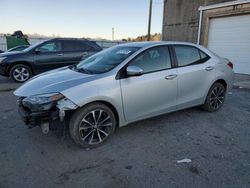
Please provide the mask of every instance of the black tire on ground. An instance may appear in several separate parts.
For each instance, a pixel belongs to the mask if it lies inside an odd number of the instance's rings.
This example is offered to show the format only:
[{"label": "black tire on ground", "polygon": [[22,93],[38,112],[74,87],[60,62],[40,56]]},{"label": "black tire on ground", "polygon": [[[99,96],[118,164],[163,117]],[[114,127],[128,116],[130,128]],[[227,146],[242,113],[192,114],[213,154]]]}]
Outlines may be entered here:
[{"label": "black tire on ground", "polygon": [[10,75],[11,79],[15,81],[15,82],[22,83],[26,81],[31,78],[32,74],[32,72],[30,68],[26,65],[22,64],[16,64],[18,65],[14,65],[10,70]]},{"label": "black tire on ground", "polygon": [[114,113],[109,107],[102,103],[92,103],[79,109],[74,112],[70,118],[69,126],[69,130],[71,138],[73,139],[75,143],[84,148],[94,148],[99,146],[106,142],[110,136],[114,133],[117,121],[116,120]]},{"label": "black tire on ground", "polygon": [[226,90],[226,89],[221,83],[217,82],[216,81],[211,87],[206,98],[205,102],[202,106],[203,109],[210,112],[214,112],[218,110],[223,106],[225,98]]}]

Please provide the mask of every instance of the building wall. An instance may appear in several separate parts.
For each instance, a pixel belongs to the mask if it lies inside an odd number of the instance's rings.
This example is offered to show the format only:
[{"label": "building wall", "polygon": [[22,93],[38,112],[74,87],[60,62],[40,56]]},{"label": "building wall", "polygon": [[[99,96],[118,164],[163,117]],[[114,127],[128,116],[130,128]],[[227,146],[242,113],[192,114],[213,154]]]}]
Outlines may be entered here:
[{"label": "building wall", "polygon": [[204,6],[214,4],[226,2],[230,1],[232,0],[164,0],[164,10],[163,25],[162,38],[163,40],[176,41],[180,41],[191,42],[196,43],[197,39],[198,31],[199,17],[199,13],[198,9],[200,6]]}]

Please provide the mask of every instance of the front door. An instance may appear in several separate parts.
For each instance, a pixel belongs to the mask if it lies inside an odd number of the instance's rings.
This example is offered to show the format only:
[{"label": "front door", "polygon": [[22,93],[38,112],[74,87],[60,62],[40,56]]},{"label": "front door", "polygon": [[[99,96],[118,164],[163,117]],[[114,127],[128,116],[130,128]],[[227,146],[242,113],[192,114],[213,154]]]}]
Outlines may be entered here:
[{"label": "front door", "polygon": [[35,49],[34,60],[35,68],[36,66],[35,70],[37,70],[37,73],[43,72],[49,70],[64,66],[63,62],[64,60],[64,55],[62,51],[62,45],[60,41],[50,41],[41,45]]},{"label": "front door", "polygon": [[140,54],[129,63],[129,66],[133,65],[139,67],[143,70],[143,75],[140,76],[128,77],[120,80],[123,101],[123,105],[125,117],[128,122],[130,122],[157,115],[167,112],[175,110],[176,106],[177,80],[177,70],[172,68],[170,55],[169,50],[167,46],[160,46],[151,48],[145,51]]}]

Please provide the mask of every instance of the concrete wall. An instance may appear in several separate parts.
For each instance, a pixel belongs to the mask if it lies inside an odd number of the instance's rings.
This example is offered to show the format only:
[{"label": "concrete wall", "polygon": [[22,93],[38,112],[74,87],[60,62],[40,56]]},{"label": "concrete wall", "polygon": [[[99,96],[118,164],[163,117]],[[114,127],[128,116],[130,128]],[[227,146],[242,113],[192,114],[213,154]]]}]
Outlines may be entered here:
[{"label": "concrete wall", "polygon": [[162,38],[163,40],[178,41],[183,41],[196,43],[197,39],[198,29],[199,17],[199,13],[198,9],[200,6],[204,6],[214,4],[226,2],[230,1],[232,0],[164,0],[164,8],[163,27]]},{"label": "concrete wall", "polygon": [[6,38],[1,36],[0,37],[0,50],[5,51],[7,50]]}]

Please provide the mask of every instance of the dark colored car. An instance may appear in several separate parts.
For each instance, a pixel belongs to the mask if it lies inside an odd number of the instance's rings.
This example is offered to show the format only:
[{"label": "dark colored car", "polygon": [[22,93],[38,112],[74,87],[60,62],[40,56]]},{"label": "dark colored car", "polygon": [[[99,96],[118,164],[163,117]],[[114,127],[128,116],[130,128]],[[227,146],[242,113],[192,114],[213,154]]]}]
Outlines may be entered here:
[{"label": "dark colored car", "polygon": [[8,52],[19,51],[23,51],[25,49],[29,47],[29,45],[19,45],[21,46],[17,46],[12,48],[6,51]]},{"label": "dark colored car", "polygon": [[58,38],[41,42],[30,46],[22,51],[18,52],[7,52],[0,55],[0,74],[7,77],[11,77],[14,81],[19,82],[24,82],[28,80],[33,75],[57,68],[66,66],[76,64],[87,57],[91,56],[93,54],[102,50],[102,48],[95,43],[84,39],[66,39]]}]

